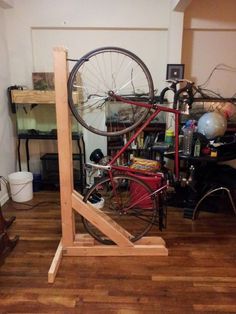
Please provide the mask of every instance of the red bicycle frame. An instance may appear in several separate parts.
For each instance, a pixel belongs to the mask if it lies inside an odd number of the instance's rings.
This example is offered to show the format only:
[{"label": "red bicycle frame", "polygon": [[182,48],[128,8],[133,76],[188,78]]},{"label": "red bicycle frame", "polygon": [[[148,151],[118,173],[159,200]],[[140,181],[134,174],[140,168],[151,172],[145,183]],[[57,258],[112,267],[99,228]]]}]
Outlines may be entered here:
[{"label": "red bicycle frame", "polygon": [[[118,166],[114,165],[118,158],[126,151],[129,146],[138,136],[160,112],[164,112],[173,113],[175,116],[175,141],[174,159],[175,163],[174,172],[177,179],[179,179],[179,154],[178,156],[179,148],[179,139],[178,135],[179,129],[179,117],[181,113],[179,110],[166,107],[154,104],[142,103],[144,102],[131,101],[124,99],[120,96],[112,95],[113,98],[122,102],[135,105],[151,109],[155,110],[154,111],[135,133],[127,142],[121,149],[113,158],[110,162],[109,164],[112,165],[112,169],[124,171],[127,171],[127,167],[123,166]],[[146,173],[143,171],[138,171],[137,169],[133,169],[129,168],[128,172],[139,172],[143,174]],[[151,175],[156,175],[152,173],[147,171],[146,174]]]}]

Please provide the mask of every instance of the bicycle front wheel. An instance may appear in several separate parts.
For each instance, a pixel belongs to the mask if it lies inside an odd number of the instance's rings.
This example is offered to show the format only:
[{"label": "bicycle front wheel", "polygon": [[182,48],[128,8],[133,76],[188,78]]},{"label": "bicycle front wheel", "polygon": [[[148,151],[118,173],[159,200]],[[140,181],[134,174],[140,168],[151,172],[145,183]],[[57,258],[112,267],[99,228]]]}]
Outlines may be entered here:
[{"label": "bicycle front wheel", "polygon": [[148,69],[141,59],[129,51],[121,48],[113,47],[104,47],[92,51],[83,56],[74,66],[69,76],[68,83],[68,100],[70,108],[74,116],[81,125],[94,133],[105,136],[120,135],[132,130],[144,120],[150,109],[139,106],[133,105],[120,101],[112,99],[111,94],[120,96],[125,100],[137,100],[145,102],[152,102],[154,95],[153,81],[150,73]]},{"label": "bicycle front wheel", "polygon": [[[135,242],[146,234],[156,222],[158,210],[157,198],[151,196],[152,190],[145,182],[135,177],[128,175],[118,175],[111,178],[104,178],[99,181],[90,188],[84,198],[84,202],[90,202],[94,206],[98,208],[104,212],[117,223],[131,234],[130,241]],[[88,221],[82,217],[83,224],[87,232],[100,242],[104,244],[115,244],[110,239]]]}]

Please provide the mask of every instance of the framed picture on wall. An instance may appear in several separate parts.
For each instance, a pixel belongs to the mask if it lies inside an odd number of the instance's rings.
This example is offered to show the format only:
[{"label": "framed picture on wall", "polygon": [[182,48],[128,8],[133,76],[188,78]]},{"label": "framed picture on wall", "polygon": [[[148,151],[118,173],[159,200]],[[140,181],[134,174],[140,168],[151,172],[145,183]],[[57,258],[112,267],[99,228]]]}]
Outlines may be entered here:
[{"label": "framed picture on wall", "polygon": [[184,64],[167,64],[167,66],[166,79],[168,80],[173,79],[171,80],[178,79],[183,79],[184,77]]}]

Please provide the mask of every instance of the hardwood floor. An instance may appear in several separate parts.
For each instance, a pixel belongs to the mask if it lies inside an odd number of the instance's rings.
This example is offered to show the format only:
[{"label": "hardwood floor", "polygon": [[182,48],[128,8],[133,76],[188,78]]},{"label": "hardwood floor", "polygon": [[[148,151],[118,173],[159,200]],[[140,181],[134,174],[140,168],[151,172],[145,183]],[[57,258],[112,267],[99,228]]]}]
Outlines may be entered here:
[{"label": "hardwood floor", "polygon": [[[169,257],[63,257],[61,265],[54,284],[47,284],[47,273],[59,241],[61,229],[60,222],[60,207],[54,202],[58,202],[58,194],[53,192],[36,193],[32,203],[45,202],[51,201],[55,203],[43,203],[33,209],[22,210],[22,205],[9,203],[3,209],[4,218],[16,215],[16,220],[8,231],[9,236],[20,235],[19,242],[0,269],[0,313],[117,313],[121,314],[154,313],[236,313],[236,218],[228,205],[221,209],[219,213],[210,213],[202,212],[195,223],[188,219],[184,219],[182,209],[170,208],[168,216],[168,228],[160,234],[166,240],[169,251]],[[159,233],[153,228],[152,234]]]}]

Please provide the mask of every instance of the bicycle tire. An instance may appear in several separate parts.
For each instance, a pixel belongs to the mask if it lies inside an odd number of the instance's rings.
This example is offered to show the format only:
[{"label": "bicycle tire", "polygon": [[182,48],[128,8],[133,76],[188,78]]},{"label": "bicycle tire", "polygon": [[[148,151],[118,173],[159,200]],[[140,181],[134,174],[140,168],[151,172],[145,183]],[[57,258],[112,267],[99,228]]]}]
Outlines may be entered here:
[{"label": "bicycle tire", "polygon": [[[100,209],[132,235],[130,241],[134,242],[138,240],[148,233],[154,224],[158,225],[157,221],[158,217],[158,198],[151,197],[152,189],[144,182],[138,178],[133,176],[120,174],[115,176],[111,179],[107,177],[101,179],[89,189],[84,198],[84,202],[86,203],[92,199],[98,192],[101,196],[101,200],[104,200],[103,205]],[[115,243],[107,237],[82,216],[82,221],[85,229],[92,237],[103,244],[109,245]],[[129,210],[125,212],[125,207],[130,206]],[[116,195],[115,195],[113,186],[118,195]]]},{"label": "bicycle tire", "polygon": [[[122,96],[124,100],[139,100],[145,102],[152,102],[154,97],[154,90],[152,78],[148,69],[142,60],[133,53],[125,49],[117,47],[103,47],[94,50],[84,55],[73,67],[68,79],[68,101],[71,112],[79,123],[88,130],[96,134],[104,136],[114,136],[124,134],[136,128],[146,117],[151,109],[125,103],[117,100],[112,100],[109,94],[111,92],[118,96]],[[74,92],[78,93],[76,102],[73,97]]]}]

